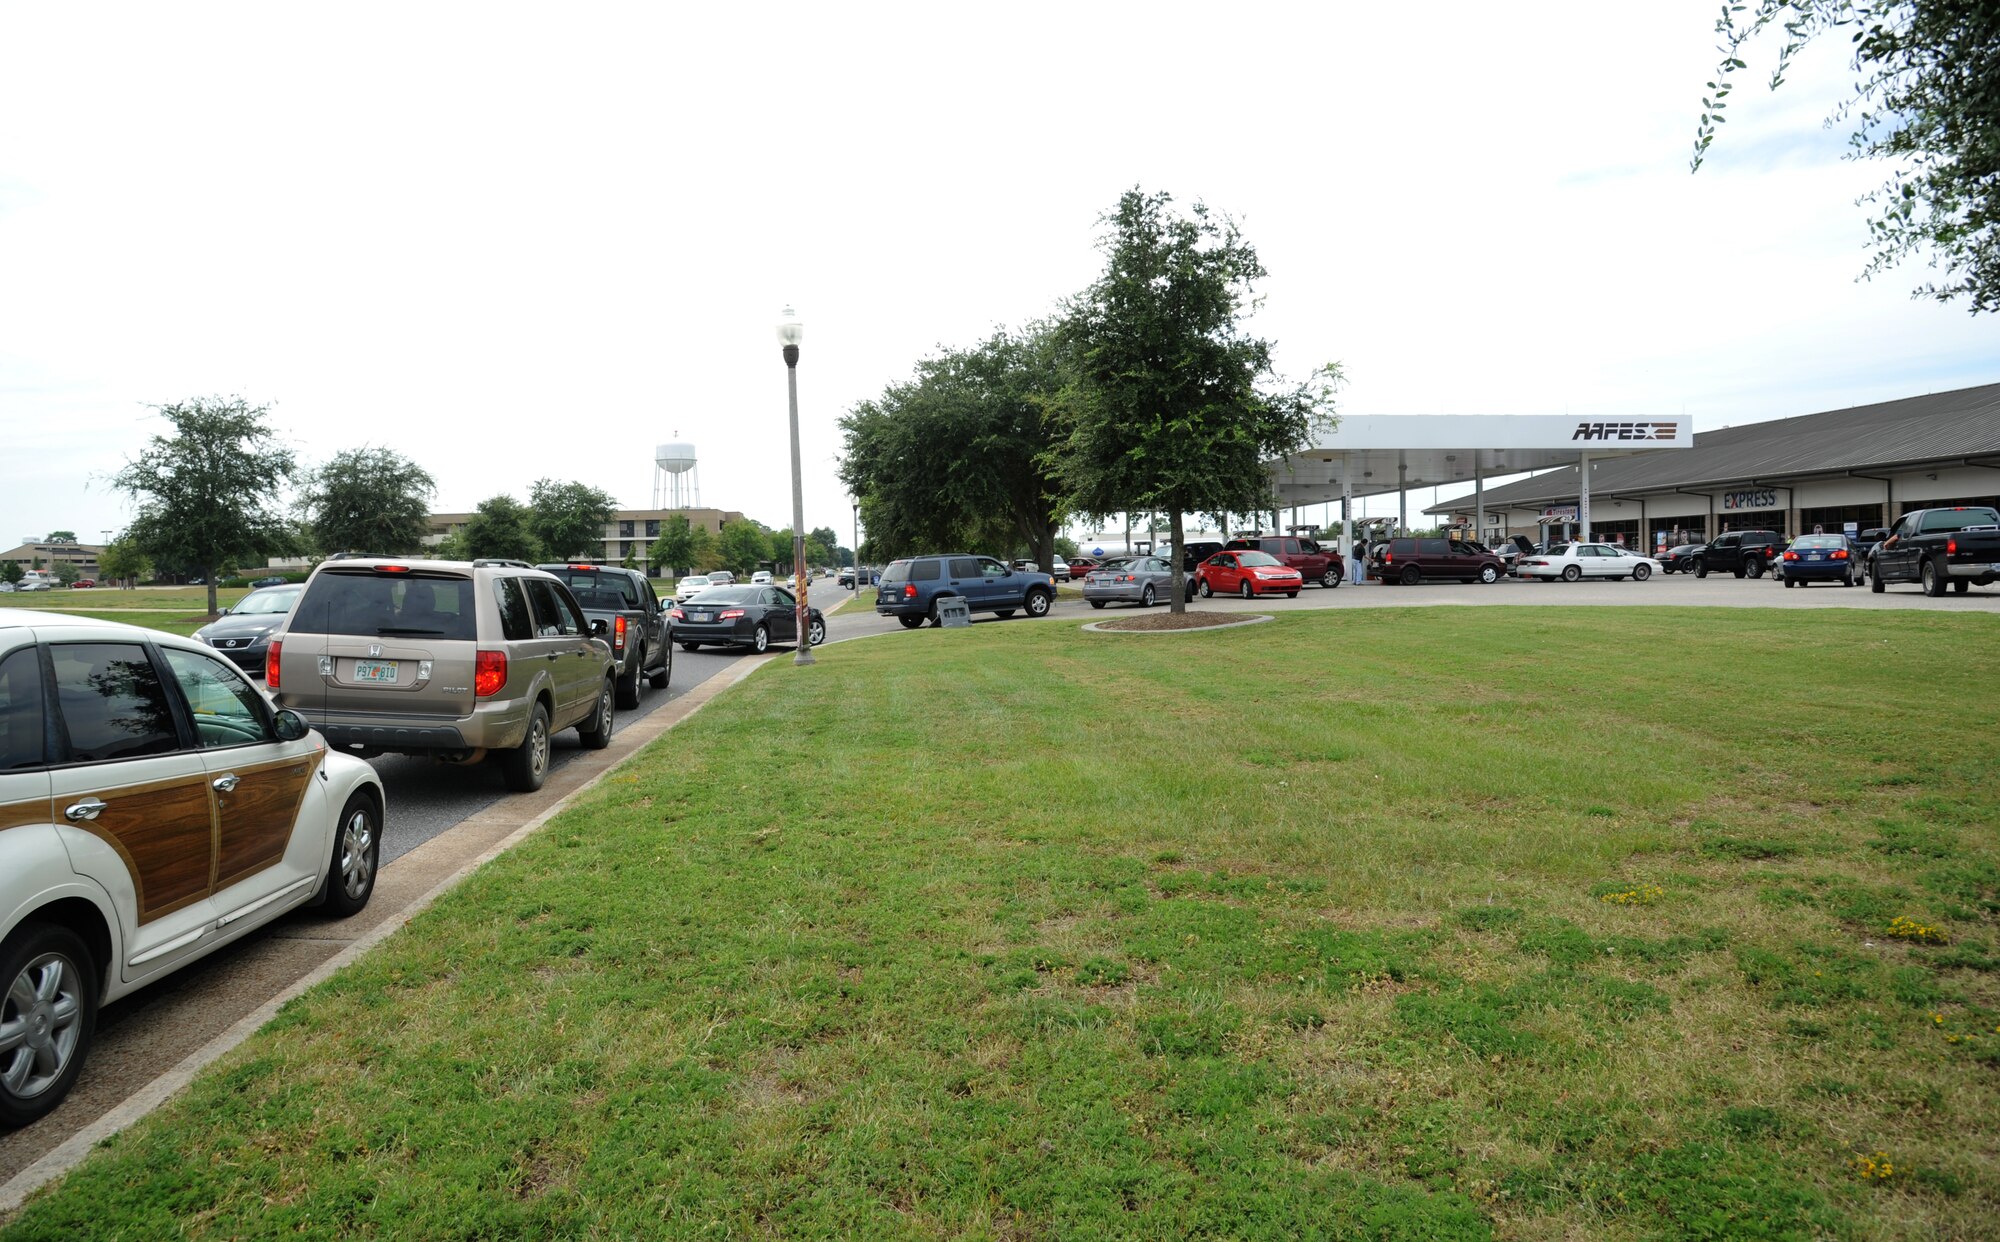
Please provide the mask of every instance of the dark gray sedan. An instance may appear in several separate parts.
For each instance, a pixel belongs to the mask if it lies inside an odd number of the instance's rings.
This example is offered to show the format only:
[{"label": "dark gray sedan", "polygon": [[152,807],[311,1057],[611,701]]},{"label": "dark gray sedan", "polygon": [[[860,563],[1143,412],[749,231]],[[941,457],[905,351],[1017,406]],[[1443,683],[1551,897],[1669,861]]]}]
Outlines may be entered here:
[{"label": "dark gray sedan", "polygon": [[1085,600],[1094,608],[1100,609],[1112,602],[1135,603],[1145,608],[1170,599],[1179,576],[1167,561],[1156,557],[1139,556],[1110,561],[1089,572],[1084,578],[1083,593]]},{"label": "dark gray sedan", "polygon": [[226,609],[219,619],[196,630],[192,636],[253,675],[263,674],[272,633],[282,627],[303,590],[301,583],[254,590],[243,597],[233,609]]},{"label": "dark gray sedan", "polygon": [[[705,645],[747,647],[761,654],[774,643],[797,643],[796,599],[790,592],[774,585],[713,586],[674,606],[666,613],[672,621],[672,638],[690,653]],[[807,640],[815,647],[825,641],[826,629],[823,615],[816,607],[808,612]]]}]

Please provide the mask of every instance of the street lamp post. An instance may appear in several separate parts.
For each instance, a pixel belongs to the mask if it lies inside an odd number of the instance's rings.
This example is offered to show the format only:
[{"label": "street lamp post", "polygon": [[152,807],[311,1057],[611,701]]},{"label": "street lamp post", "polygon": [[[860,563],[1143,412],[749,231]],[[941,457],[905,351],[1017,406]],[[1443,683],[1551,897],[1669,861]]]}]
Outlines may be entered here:
[{"label": "street lamp post", "polygon": [[804,541],[801,462],[796,372],[803,329],[792,307],[786,306],[777,329],[788,378],[793,514],[793,562],[796,586],[796,642],[795,667],[814,664],[809,635],[808,575],[804,566]]},{"label": "street lamp post", "polygon": [[851,560],[853,564],[853,577],[852,582],[854,593],[857,598],[860,590],[860,575],[858,523],[859,506],[857,500],[853,505],[853,545],[851,551]]}]

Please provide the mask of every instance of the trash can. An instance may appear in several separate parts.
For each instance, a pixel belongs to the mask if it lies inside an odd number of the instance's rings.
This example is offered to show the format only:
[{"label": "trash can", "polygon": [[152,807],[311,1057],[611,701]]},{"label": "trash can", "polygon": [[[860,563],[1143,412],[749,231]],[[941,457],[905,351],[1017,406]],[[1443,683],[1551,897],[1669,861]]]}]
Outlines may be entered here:
[{"label": "trash can", "polygon": [[945,628],[970,626],[970,610],[967,602],[963,597],[953,596],[940,599],[935,603],[939,626]]}]

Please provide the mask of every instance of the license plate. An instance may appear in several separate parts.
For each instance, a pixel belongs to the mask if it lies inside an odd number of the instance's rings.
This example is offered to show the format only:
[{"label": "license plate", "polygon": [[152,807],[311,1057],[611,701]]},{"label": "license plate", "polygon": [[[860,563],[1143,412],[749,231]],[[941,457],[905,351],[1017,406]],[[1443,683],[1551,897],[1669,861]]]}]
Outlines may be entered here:
[{"label": "license plate", "polygon": [[1819,553],[1808,553],[1808,560],[1813,561],[1820,561],[1824,559],[1823,555]]},{"label": "license plate", "polygon": [[353,679],[357,682],[384,683],[393,683],[397,681],[398,665],[394,662],[377,662],[358,660],[354,664]]},{"label": "license plate", "polygon": [[704,623],[713,621],[713,615],[711,612],[699,611],[689,613],[689,620],[696,622],[702,622]]}]

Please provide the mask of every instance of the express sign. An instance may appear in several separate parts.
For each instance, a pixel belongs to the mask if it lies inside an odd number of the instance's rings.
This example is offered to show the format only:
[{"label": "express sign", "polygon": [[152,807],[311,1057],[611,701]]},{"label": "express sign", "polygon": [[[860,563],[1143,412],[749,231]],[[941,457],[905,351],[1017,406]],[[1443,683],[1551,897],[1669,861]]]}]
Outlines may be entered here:
[{"label": "express sign", "polygon": [[1759,509],[1776,507],[1778,502],[1774,490],[1760,490],[1724,493],[1722,497],[1722,508],[1726,510]]}]

